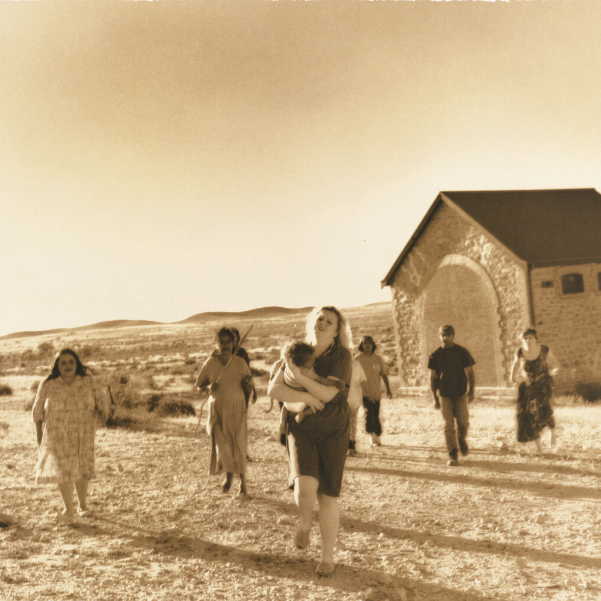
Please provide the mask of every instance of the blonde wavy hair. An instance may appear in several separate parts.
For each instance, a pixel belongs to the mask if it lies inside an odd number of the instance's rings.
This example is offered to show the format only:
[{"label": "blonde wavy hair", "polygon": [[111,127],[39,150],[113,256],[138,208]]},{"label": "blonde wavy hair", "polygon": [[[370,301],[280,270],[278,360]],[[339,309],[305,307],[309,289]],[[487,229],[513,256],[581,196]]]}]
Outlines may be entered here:
[{"label": "blonde wavy hair", "polygon": [[351,351],[353,350],[352,335],[350,326],[345,316],[340,310],[333,306],[324,306],[314,308],[308,316],[306,324],[306,341],[314,345],[316,342],[314,329],[318,316],[321,311],[328,311],[336,314],[338,321],[338,328],[336,337],[341,345]]}]

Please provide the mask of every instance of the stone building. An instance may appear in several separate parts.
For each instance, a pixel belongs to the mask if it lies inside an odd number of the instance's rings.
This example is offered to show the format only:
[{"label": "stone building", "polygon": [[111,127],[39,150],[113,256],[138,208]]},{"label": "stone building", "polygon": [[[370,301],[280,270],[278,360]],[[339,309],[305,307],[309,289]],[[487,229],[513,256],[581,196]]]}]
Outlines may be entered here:
[{"label": "stone building", "polygon": [[474,357],[477,386],[484,393],[503,394],[511,387],[510,372],[520,333],[527,327],[536,327],[541,342],[552,348],[563,367],[555,380],[558,388],[567,389],[580,382],[601,381],[601,195],[594,189],[566,190],[458,192],[441,192],[382,282],[391,289],[401,387],[408,392],[428,387],[427,357],[439,344],[438,327],[450,323],[456,330],[456,342],[468,348]]}]

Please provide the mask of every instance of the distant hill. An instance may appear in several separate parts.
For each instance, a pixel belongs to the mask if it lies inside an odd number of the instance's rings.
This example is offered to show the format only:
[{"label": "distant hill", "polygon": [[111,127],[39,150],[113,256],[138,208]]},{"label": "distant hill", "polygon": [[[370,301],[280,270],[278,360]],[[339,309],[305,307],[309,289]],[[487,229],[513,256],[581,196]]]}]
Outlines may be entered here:
[{"label": "distant hill", "polygon": [[266,319],[294,314],[305,314],[311,311],[314,307],[296,308],[287,308],[275,306],[271,306],[239,312],[206,312],[197,314],[176,323],[184,324],[187,323],[204,323],[217,320],[226,319],[233,320],[233,319],[256,318]]},{"label": "distant hill", "polygon": [[162,325],[161,322],[142,320],[111,320],[84,326],[80,326],[72,328],[63,328],[40,331],[26,331],[13,333],[6,335],[0,337],[0,340],[28,337],[33,337],[41,335],[57,334],[60,333],[86,330],[105,329],[154,325]]},{"label": "distant hill", "polygon": [[[249,318],[266,319],[285,316],[293,314],[305,314],[310,312],[314,307],[296,308],[288,308],[273,306],[238,312],[205,312],[194,315],[184,320],[172,323],[180,324],[204,323],[221,320],[231,320]],[[23,331],[0,336],[0,340],[30,337],[79,331],[158,325],[168,325],[163,322],[140,320],[110,320],[89,325],[70,328],[63,328],[40,331]]]}]

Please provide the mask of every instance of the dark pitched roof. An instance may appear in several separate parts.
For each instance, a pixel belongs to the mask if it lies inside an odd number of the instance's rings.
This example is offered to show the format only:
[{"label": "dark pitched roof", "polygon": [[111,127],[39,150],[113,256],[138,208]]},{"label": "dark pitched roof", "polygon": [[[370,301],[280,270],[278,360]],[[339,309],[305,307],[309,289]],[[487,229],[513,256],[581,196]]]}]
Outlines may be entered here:
[{"label": "dark pitched roof", "polygon": [[408,243],[383,281],[382,286],[389,285],[392,277],[440,204],[444,202],[467,220],[493,238],[520,261],[535,266],[570,264],[590,262],[601,262],[601,195],[594,189],[568,189],[557,190],[441,192],[433,204]]}]

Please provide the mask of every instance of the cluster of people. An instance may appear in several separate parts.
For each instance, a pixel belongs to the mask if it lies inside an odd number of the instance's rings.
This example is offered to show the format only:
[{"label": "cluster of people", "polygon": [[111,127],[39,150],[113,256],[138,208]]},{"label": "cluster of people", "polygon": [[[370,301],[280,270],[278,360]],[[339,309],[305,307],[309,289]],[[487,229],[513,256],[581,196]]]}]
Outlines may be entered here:
[{"label": "cluster of people", "polygon": [[[468,456],[469,450],[466,438],[469,426],[469,414],[468,403],[474,400],[475,380],[473,366],[475,362],[468,350],[454,342],[455,334],[453,326],[445,325],[439,329],[441,344],[429,357],[430,383],[435,408],[441,411],[444,422],[446,444],[449,457],[447,465],[458,466],[458,453]],[[547,426],[551,432],[551,448],[556,447],[556,436],[552,402],[554,382],[552,377],[559,372],[559,362],[548,347],[539,343],[537,331],[531,327],[521,334],[521,345],[516,351],[511,371],[511,381],[518,384],[517,413],[517,438],[520,443],[535,442],[538,455],[542,453],[541,433]]]},{"label": "cluster of people", "polygon": [[[290,480],[299,514],[299,524],[293,541],[298,549],[306,548],[310,541],[313,507],[318,504],[322,549],[317,574],[325,577],[334,571],[334,550],[340,519],[338,504],[346,458],[356,453],[357,412],[360,406],[365,408],[366,428],[372,445],[381,445],[380,403],[383,383],[388,397],[392,398],[386,363],[376,351],[377,345],[372,336],[363,336],[354,358],[350,327],[343,313],[333,305],[313,309],[307,320],[305,339],[290,342],[283,347],[281,359],[271,369],[268,394],[281,405],[280,433],[287,450]],[[58,353],[50,374],[40,383],[33,408],[39,448],[37,483],[57,483],[65,508],[58,516],[59,521],[72,521],[76,512],[73,501],[74,487],[78,498],[77,514],[87,515],[87,482],[94,477],[94,437],[96,424],[107,420],[110,402],[105,390],[96,385],[91,373],[72,349],[63,349]],[[201,368],[196,381],[196,388],[208,391],[207,429],[211,447],[209,470],[210,474],[225,474],[220,488],[225,494],[229,491],[236,473],[240,479],[239,494],[247,495],[247,415],[249,403],[257,397],[251,374],[248,355],[241,346],[240,334],[235,328],[221,327],[216,336],[217,347]],[[469,403],[473,400],[475,391],[474,360],[468,350],[454,342],[455,332],[453,326],[445,325],[439,331],[441,345],[429,356],[430,383],[435,408],[441,411],[450,466],[458,465],[458,454],[468,455]],[[555,425],[552,406],[553,376],[558,371],[558,362],[548,347],[539,343],[534,328],[522,333],[522,345],[516,352],[510,378],[519,382],[517,405],[518,442],[534,441],[541,453],[540,431],[549,426],[555,445]]]}]

